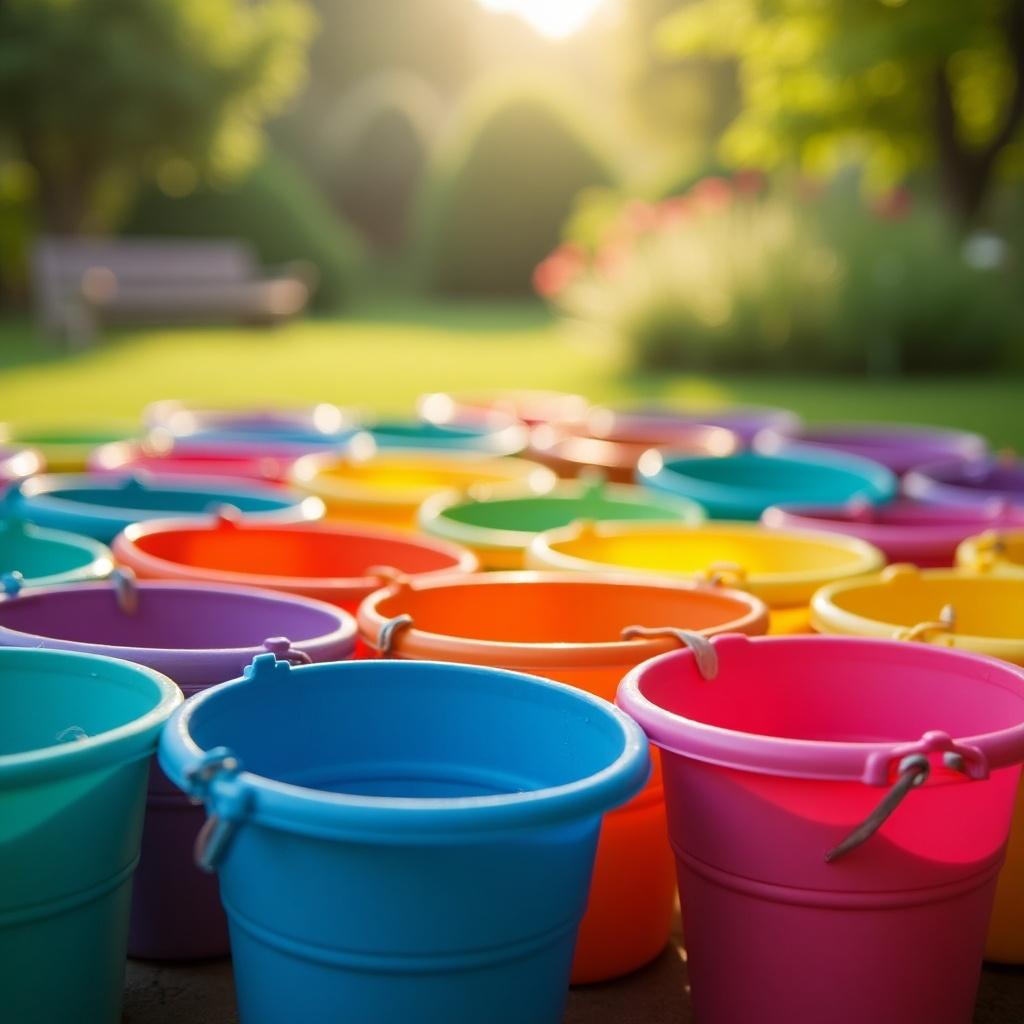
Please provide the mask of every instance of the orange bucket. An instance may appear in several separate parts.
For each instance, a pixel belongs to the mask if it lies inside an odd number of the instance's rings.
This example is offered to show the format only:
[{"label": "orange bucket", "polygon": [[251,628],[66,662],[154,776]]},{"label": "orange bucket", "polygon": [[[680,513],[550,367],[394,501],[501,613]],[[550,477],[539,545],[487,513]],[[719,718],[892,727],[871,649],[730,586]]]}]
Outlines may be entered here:
[{"label": "orange bucket", "polygon": [[476,555],[454,543],[382,530],[325,522],[295,525],[263,525],[222,515],[204,519],[152,520],[130,526],[114,540],[113,549],[118,562],[133,569],[139,577],[254,586],[323,600],[354,612],[360,601],[398,573],[413,577],[474,571],[478,565]]},{"label": "orange bucket", "polygon": [[[708,635],[724,632],[764,633],[768,624],[768,609],[757,597],[726,589],[617,574],[501,572],[472,576],[452,576],[418,580],[401,579],[366,599],[357,611],[363,643],[384,655],[403,659],[451,661],[522,671],[562,681],[611,701],[622,676],[635,665],[686,642],[681,629]],[[616,977],[637,969],[658,955],[668,941],[675,896],[674,864],[666,833],[660,767],[655,755],[653,775],[644,790],[626,806],[606,815],[602,828],[588,906],[579,934],[572,974],[573,983],[589,983]]]}]

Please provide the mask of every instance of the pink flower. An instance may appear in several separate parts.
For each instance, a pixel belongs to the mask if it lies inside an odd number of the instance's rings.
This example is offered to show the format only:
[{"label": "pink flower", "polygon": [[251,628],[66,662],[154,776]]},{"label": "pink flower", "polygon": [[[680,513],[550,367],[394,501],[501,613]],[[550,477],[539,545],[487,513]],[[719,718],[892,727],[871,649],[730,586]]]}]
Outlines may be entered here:
[{"label": "pink flower", "polygon": [[727,207],[731,202],[733,195],[733,188],[725,178],[712,176],[703,179],[691,187],[689,195],[694,204],[703,212],[717,212]]},{"label": "pink flower", "polygon": [[903,219],[909,214],[913,201],[912,193],[906,187],[898,186],[876,200],[871,207],[872,212],[879,218],[892,221],[898,221]]},{"label": "pink flower", "polygon": [[586,256],[581,246],[570,242],[559,246],[535,268],[531,279],[535,290],[542,297],[552,298],[558,295],[575,280],[584,269]]},{"label": "pink flower", "polygon": [[732,177],[732,184],[735,191],[738,195],[749,197],[757,196],[764,191],[767,181],[766,176],[759,170],[752,168],[738,170]]}]

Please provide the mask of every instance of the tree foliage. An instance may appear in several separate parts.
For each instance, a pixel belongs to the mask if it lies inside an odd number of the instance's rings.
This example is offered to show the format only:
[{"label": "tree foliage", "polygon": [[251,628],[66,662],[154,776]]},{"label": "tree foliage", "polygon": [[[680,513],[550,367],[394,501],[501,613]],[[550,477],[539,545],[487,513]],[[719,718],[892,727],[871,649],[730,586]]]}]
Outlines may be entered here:
[{"label": "tree foliage", "polygon": [[153,175],[169,191],[186,192],[203,172],[232,173],[252,162],[259,150],[262,120],[283,103],[303,80],[306,45],[313,23],[305,0],[4,0],[0,5],[0,129],[34,170],[44,224],[53,231],[72,232],[96,226],[105,199],[142,175]]},{"label": "tree foliage", "polygon": [[863,162],[869,183],[890,184],[921,164],[937,164],[948,203],[964,221],[977,215],[997,172],[1024,163],[1020,134],[1024,113],[1024,0],[688,0],[660,23],[657,42],[669,53],[734,58],[739,64],[744,107],[722,138],[723,153],[734,162],[769,167],[794,158],[811,170],[827,171],[852,158]]}]

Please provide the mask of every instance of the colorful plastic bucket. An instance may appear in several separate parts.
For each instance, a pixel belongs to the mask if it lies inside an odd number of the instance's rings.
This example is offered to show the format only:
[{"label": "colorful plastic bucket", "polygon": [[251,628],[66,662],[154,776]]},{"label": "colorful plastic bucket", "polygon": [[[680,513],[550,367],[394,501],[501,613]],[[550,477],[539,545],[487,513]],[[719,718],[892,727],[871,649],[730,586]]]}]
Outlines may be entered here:
[{"label": "colorful plastic bucket", "polygon": [[576,424],[584,421],[590,408],[590,401],[582,395],[549,390],[506,389],[474,393],[432,393],[421,396],[417,403],[418,412],[426,418],[470,418],[489,411],[505,413],[528,425],[543,423],[564,424]]},{"label": "colorful plastic bucket", "polygon": [[943,567],[952,565],[957,545],[968,536],[990,526],[1013,523],[1024,526],[1024,510],[1014,511],[1009,505],[973,508],[960,505],[947,506],[933,505],[908,499],[901,499],[881,505],[858,501],[840,505],[803,505],[773,506],[762,513],[761,522],[770,529],[816,529],[856,536],[877,546],[891,562],[910,562],[922,567]]},{"label": "colorful plastic bucket", "polygon": [[908,496],[932,503],[990,506],[1008,502],[1017,508],[1024,508],[1024,462],[1015,458],[989,457],[966,462],[951,462],[935,463],[920,467],[908,473],[903,481],[903,490]]},{"label": "colorful plastic bucket", "polygon": [[418,509],[423,502],[435,494],[448,491],[479,496],[526,490],[540,494],[553,489],[557,479],[552,471],[528,460],[487,456],[475,453],[396,450],[377,452],[368,456],[354,455],[337,458],[327,455],[310,455],[299,460],[292,469],[291,482],[322,499],[327,509],[327,518],[409,530],[416,530]]},{"label": "colorful plastic bucket", "polygon": [[529,432],[518,420],[498,412],[490,412],[460,419],[378,419],[367,425],[367,431],[379,448],[428,449],[437,451],[456,450],[474,451],[494,455],[513,455],[525,449]]},{"label": "colorful plastic bucket", "polygon": [[641,488],[623,485],[607,485],[602,482],[571,482],[562,484],[546,494],[477,499],[441,494],[427,500],[420,509],[419,523],[427,533],[466,545],[474,551],[485,569],[519,569],[524,567],[527,548],[539,533],[580,520],[597,521],[676,521],[695,523],[703,521],[703,512],[697,504],[683,500],[658,497]]},{"label": "colorful plastic bucket", "polygon": [[317,519],[323,515],[323,503],[277,486],[229,478],[209,478],[131,475],[121,477],[101,474],[67,474],[34,477],[12,487],[5,498],[9,512],[39,525],[81,534],[108,543],[126,526],[148,519],[207,513],[220,506],[231,506],[243,515],[264,522],[299,522]]},{"label": "colorful plastic bucket", "polygon": [[[724,631],[765,632],[768,609],[750,595],[683,584],[616,576],[511,572],[399,582],[368,597],[357,613],[362,639],[370,647],[400,659],[460,662],[533,673],[569,684],[608,700],[627,669],[680,643],[673,628],[712,633]],[[607,817],[601,835],[590,899],[577,944],[572,978],[577,984],[605,980],[633,971],[658,955],[668,941],[675,893],[671,854],[665,841],[660,773],[656,772],[638,798]],[[646,627],[630,637],[630,627]]]},{"label": "colorful plastic bucket", "polygon": [[149,761],[162,726],[183,696],[171,680],[149,669],[106,658],[60,651],[0,649],[0,887],[0,969],[3,1019],[14,1024],[115,1024],[119,1022],[133,870],[138,856]]},{"label": "colorful plastic bucket", "polygon": [[[355,647],[355,623],[349,615],[333,606],[296,597],[222,586],[128,581],[126,589],[106,583],[37,590],[0,602],[0,647],[35,647],[103,655],[143,665],[176,679],[187,697],[239,674],[256,655],[271,650],[290,661],[333,661],[350,657]],[[205,817],[154,767],[150,779],[139,867],[135,877],[128,954],[135,957],[185,961],[229,954],[227,927],[215,879],[194,866],[191,849]]]},{"label": "colorful plastic bucket", "polygon": [[871,503],[884,502],[896,496],[897,480],[887,468],[864,459],[839,453],[795,453],[785,456],[770,456],[747,452],[722,458],[699,458],[652,451],[644,456],[638,468],[638,480],[653,490],[688,498],[701,504],[712,519],[757,520],[768,506],[782,504],[839,504],[858,499]]},{"label": "colorful plastic bucket", "polygon": [[143,420],[147,427],[166,431],[175,436],[183,436],[214,432],[222,432],[253,435],[258,437],[301,435],[313,434],[328,437],[351,433],[357,426],[357,417],[350,411],[328,403],[296,407],[262,406],[212,408],[192,405],[178,400],[164,400],[149,404],[143,412]]},{"label": "colorful plastic bucket", "polygon": [[553,469],[563,478],[572,478],[588,471],[597,471],[612,481],[626,483],[633,481],[639,460],[649,449],[668,446],[681,453],[704,456],[727,456],[738,450],[742,441],[736,434],[721,427],[615,413],[607,409],[594,409],[588,415],[586,423],[578,427],[542,425],[532,431],[528,455]]},{"label": "colorful plastic bucket", "polygon": [[42,472],[45,465],[44,461],[39,453],[31,449],[0,444],[0,495],[4,492],[9,484],[22,480],[34,474]]},{"label": "colorful plastic bucket", "polygon": [[297,453],[292,446],[255,445],[243,443],[199,444],[123,441],[101,446],[93,451],[88,461],[88,471],[95,473],[133,474],[140,471],[151,474],[191,475],[239,478],[280,483],[286,481],[292,465],[302,453]]},{"label": "colorful plastic bucket", "polygon": [[[812,608],[814,627],[823,633],[915,639],[945,647],[994,656],[1024,666],[1024,579],[1001,578],[940,569],[920,571],[911,566],[891,566],[881,574],[824,588],[814,597]],[[989,959],[1011,963],[1024,963],[1024,788],[1018,798],[1007,858],[999,883],[987,949]]]},{"label": "colorful plastic bucket", "polygon": [[1019,668],[961,652],[862,638],[726,636],[661,656],[633,670],[622,683],[617,700],[662,751],[670,836],[676,852],[694,1019],[719,1024],[789,1024],[827,1019],[830,1024],[963,1024],[972,1018],[989,914],[1024,755],[1024,675]]},{"label": "colorful plastic bucket", "polygon": [[69,426],[28,425],[17,427],[6,426],[0,429],[0,441],[30,448],[40,455],[49,473],[77,473],[85,470],[89,456],[93,449],[104,444],[132,437],[137,431],[132,423],[98,423]]},{"label": "colorful plastic bucket", "polygon": [[1024,579],[1024,528],[989,530],[979,535],[965,539],[956,551],[956,565],[966,571]]},{"label": "colorful plastic bucket", "polygon": [[746,590],[763,600],[771,610],[771,633],[807,632],[810,628],[809,605],[813,593],[826,583],[875,571],[884,566],[884,557],[878,549],[858,538],[820,532],[789,530],[767,531],[752,524],[716,522],[693,527],[656,524],[579,524],[538,535],[528,551],[527,562],[534,568],[590,572],[616,570],[642,571],[695,580],[726,582],[730,586]]},{"label": "colorful plastic bucket", "polygon": [[764,431],[755,439],[754,446],[757,451],[767,454],[788,454],[801,451],[842,452],[881,463],[900,476],[920,464],[941,461],[966,461],[984,457],[989,449],[984,437],[971,432],[911,424],[854,422],[805,425]]},{"label": "colorful plastic bucket", "polygon": [[749,445],[756,435],[765,429],[797,430],[802,422],[794,412],[777,407],[753,405],[720,405],[712,404],[707,406],[693,405],[676,407],[652,405],[628,410],[630,418],[636,420],[646,419],[653,425],[672,423],[689,424],[704,424],[723,427],[737,434],[745,445]]},{"label": "colorful plastic bucket", "polygon": [[106,578],[113,569],[113,556],[106,546],[87,537],[38,527],[15,517],[0,519],[0,575],[6,591],[17,585],[36,586],[51,586],[69,583],[95,581]]},{"label": "colorful plastic bucket", "polygon": [[324,522],[296,525],[262,525],[221,516],[202,519],[151,521],[130,526],[113,541],[116,559],[143,577],[252,586],[320,599],[354,612],[360,601],[386,583],[395,573],[415,577],[475,571],[479,563],[470,551],[445,541],[393,532]]},{"label": "colorful plastic bucket", "polygon": [[374,661],[294,668],[265,655],[254,662],[245,679],[206,691],[189,702],[164,733],[159,760],[171,778],[205,803],[216,824],[199,856],[218,870],[230,927],[240,1018],[249,1024],[350,1019],[365,1024],[428,1020],[456,1024],[558,1024],[562,1019],[577,927],[584,910],[601,815],[639,792],[648,774],[647,745],[636,726],[605,702],[553,681],[476,666]]}]

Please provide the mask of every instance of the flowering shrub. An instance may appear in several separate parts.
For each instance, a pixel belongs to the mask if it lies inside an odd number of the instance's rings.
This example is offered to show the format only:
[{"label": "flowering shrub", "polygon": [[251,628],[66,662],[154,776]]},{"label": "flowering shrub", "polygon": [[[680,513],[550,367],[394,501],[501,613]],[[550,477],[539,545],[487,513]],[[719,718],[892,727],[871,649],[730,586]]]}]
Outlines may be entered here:
[{"label": "flowering shrub", "polygon": [[731,179],[705,178],[684,194],[653,203],[636,200],[609,204],[608,195],[590,197],[571,222],[568,239],[536,267],[534,288],[565,314],[626,343],[637,369],[785,369],[874,371],[980,369],[997,363],[1024,322],[1005,267],[974,267],[964,260],[959,241],[938,214],[914,204],[907,190],[897,190],[865,208],[850,196],[804,189],[796,202],[770,192],[759,175],[747,171]]}]

